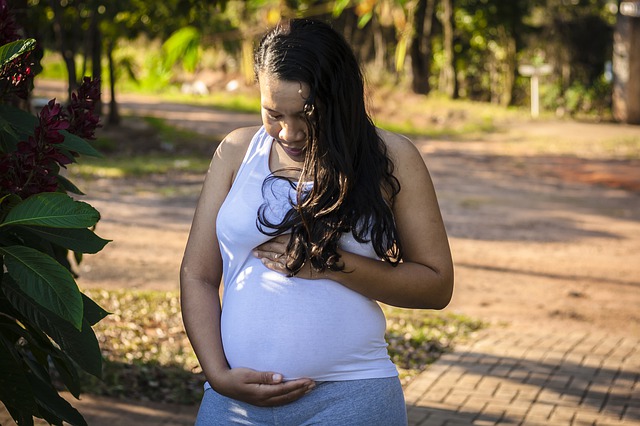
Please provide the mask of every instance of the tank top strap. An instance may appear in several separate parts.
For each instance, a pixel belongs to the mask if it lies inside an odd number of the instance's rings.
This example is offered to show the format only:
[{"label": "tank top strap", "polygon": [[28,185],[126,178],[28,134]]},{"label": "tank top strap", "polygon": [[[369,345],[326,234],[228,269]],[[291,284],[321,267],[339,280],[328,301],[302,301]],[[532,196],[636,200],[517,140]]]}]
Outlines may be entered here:
[{"label": "tank top strap", "polygon": [[269,165],[269,158],[271,150],[272,140],[262,125],[258,130],[253,137],[246,152],[237,174],[235,181],[239,182],[249,178],[252,174],[255,178],[255,172],[265,177],[270,174]]}]

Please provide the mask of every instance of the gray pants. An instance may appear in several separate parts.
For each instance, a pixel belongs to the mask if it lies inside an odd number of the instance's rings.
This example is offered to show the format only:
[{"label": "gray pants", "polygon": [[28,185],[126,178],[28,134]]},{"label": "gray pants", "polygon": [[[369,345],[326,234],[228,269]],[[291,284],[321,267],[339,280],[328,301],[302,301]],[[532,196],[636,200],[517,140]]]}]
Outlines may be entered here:
[{"label": "gray pants", "polygon": [[403,392],[398,377],[390,378],[340,381],[317,382],[315,389],[300,399],[289,404],[275,407],[259,407],[222,396],[212,389],[206,389],[197,417],[196,426],[255,425],[299,426],[306,425],[357,426],[407,426],[407,416]]}]

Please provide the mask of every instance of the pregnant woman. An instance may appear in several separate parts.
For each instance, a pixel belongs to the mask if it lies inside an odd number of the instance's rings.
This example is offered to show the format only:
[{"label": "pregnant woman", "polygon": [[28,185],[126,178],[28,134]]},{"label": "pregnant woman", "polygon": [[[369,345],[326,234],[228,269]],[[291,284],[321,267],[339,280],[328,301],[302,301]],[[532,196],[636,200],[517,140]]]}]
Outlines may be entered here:
[{"label": "pregnant woman", "polygon": [[453,268],[448,242],[431,179],[419,152],[407,138],[376,128],[366,112],[362,72],[347,42],[327,24],[315,20],[297,19],[282,22],[264,36],[255,55],[255,70],[260,89],[263,126],[233,130],[217,148],[205,179],[194,217],[181,268],[181,298],[185,328],[206,377],[205,391],[196,425],[252,424],[259,425],[405,425],[407,421],[402,389],[384,339],[385,319],[378,302],[401,307],[441,309],[449,303],[453,288]]}]

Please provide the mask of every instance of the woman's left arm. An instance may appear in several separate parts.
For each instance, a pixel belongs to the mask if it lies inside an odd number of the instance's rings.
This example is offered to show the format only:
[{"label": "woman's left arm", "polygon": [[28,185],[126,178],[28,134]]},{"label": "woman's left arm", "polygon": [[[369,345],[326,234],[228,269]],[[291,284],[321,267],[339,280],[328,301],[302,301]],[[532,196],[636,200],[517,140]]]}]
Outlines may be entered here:
[{"label": "woman's left arm", "polygon": [[330,278],[357,292],[386,304],[409,308],[418,308],[441,309],[448,305],[452,295],[454,278],[453,264],[447,236],[431,177],[420,153],[414,144],[407,139],[398,135],[385,132],[383,136],[387,144],[389,153],[395,165],[394,174],[400,183],[401,188],[394,202],[393,211],[403,251],[403,262],[394,267],[388,263],[374,260],[346,252],[341,253],[347,273],[341,272],[329,272]]},{"label": "woman's left arm", "polygon": [[[390,156],[395,165],[394,174],[400,183],[401,189],[394,202],[394,215],[403,251],[403,262],[394,267],[388,263],[343,251],[339,252],[345,266],[343,272],[327,271],[321,274],[311,273],[311,278],[325,278],[333,280],[365,296],[390,305],[408,308],[442,309],[448,304],[452,296],[454,279],[453,266],[448,240],[431,177],[418,150],[412,142],[401,136],[385,132],[382,135],[386,142]],[[284,267],[272,253],[281,253],[287,239],[279,237],[259,247],[256,253],[269,268],[284,272]],[[296,276],[309,279],[308,267]]]}]

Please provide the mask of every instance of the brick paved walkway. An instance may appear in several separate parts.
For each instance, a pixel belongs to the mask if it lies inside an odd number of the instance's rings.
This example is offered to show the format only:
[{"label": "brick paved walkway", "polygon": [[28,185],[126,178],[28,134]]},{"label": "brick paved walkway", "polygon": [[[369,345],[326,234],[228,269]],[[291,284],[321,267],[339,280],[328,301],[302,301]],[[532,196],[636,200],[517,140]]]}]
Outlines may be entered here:
[{"label": "brick paved walkway", "polygon": [[455,425],[640,425],[640,337],[617,337],[603,332],[547,330],[496,329],[491,327],[472,343],[446,355],[410,384],[405,393],[408,407],[410,425],[446,426]]}]

